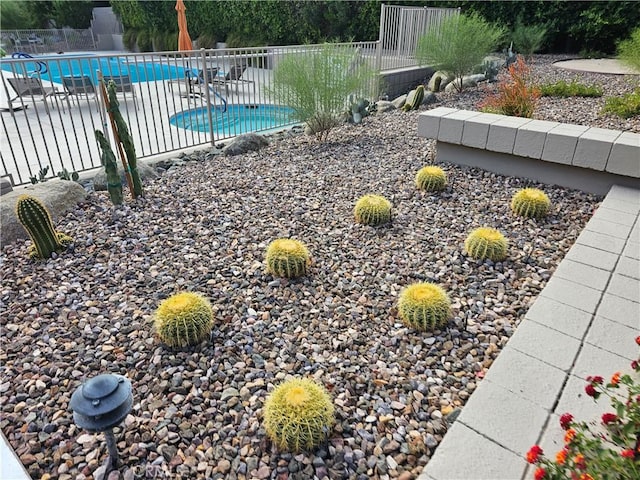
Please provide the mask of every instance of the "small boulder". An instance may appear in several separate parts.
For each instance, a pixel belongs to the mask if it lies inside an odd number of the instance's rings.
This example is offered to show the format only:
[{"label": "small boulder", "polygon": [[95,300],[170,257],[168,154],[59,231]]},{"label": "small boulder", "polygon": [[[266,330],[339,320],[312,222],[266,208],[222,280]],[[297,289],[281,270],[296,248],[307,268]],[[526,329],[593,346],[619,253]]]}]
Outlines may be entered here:
[{"label": "small boulder", "polygon": [[32,195],[42,201],[51,213],[55,228],[57,219],[65,212],[72,208],[87,197],[86,190],[78,182],[53,179],[46,182],[40,183],[23,188],[19,188],[0,197],[0,215],[2,227],[0,234],[0,242],[2,246],[12,243],[17,240],[29,238],[27,233],[15,215],[15,209],[18,196],[25,194]]},{"label": "small boulder", "polygon": [[379,100],[376,104],[376,113],[383,113],[396,109],[396,108],[393,102],[383,100]]},{"label": "small boulder", "polygon": [[[476,74],[472,75],[466,76],[462,78],[462,88],[464,89],[473,87],[477,86],[478,82],[485,81],[485,74]],[[446,92],[454,91],[454,89],[459,90],[458,86],[460,85],[460,79],[455,79],[446,86],[445,91]]]},{"label": "small boulder", "polygon": [[403,94],[395,99],[391,102],[396,109],[400,109],[405,103],[407,98],[407,94]]},{"label": "small boulder", "polygon": [[433,92],[427,91],[426,91],[423,98],[422,105],[426,105],[430,104],[435,103],[438,101],[436,96]]},{"label": "small boulder", "polygon": [[[453,80],[453,75],[446,72],[436,71],[429,80],[427,89],[433,92],[439,91],[443,91],[448,84]],[[436,91],[436,84],[439,80],[439,87]]]},{"label": "small boulder", "polygon": [[[160,177],[154,168],[145,162],[137,161],[137,168],[143,187],[148,180],[150,180]],[[96,173],[93,179],[93,185],[94,191],[107,191],[107,179],[105,170],[102,169]],[[123,167],[119,163],[118,170],[123,188],[127,188],[127,183],[125,173]]]},{"label": "small boulder", "polygon": [[269,141],[263,136],[253,133],[248,133],[236,137],[222,150],[226,156],[233,156],[243,154],[252,151],[258,150],[268,145]]}]

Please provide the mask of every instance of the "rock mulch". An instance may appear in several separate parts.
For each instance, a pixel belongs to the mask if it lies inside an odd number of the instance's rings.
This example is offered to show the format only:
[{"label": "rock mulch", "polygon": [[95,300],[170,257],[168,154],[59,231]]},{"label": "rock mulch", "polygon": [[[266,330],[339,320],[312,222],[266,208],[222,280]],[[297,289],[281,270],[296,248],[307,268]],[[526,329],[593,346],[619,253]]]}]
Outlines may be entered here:
[{"label": "rock mulch", "polygon": [[[72,249],[42,263],[27,260],[27,242],[5,246],[2,252],[0,387],[0,426],[33,478],[80,479],[100,478],[106,450],[102,436],[76,428],[67,403],[83,380],[106,371],[126,375],[133,382],[134,406],[123,427],[116,430],[123,467],[109,479],[158,478],[411,479],[421,471],[453,421],[591,215],[599,198],[581,192],[443,163],[451,185],[438,195],[415,190],[414,173],[433,158],[433,142],[416,137],[417,112],[393,112],[337,128],[323,145],[303,135],[287,137],[260,150],[232,157],[204,152],[193,154],[145,185],[146,197],[114,210],[105,192],[94,192],[57,222],[57,228],[77,239]],[[329,388],[336,407],[337,425],[326,444],[314,451],[295,454],[277,450],[267,439],[261,420],[265,395],[289,375],[310,375]],[[175,352],[162,345],[152,332],[152,315],[161,300],[183,289],[204,293],[214,305],[216,321],[209,343]],[[418,281],[435,281],[450,294],[454,313],[447,329],[430,334],[413,331],[399,321],[395,305],[401,288]],[[289,236],[306,242],[314,259],[309,276],[293,281],[275,278],[265,273],[263,253],[270,240]],[[469,231],[484,224],[500,229],[509,239],[509,258],[501,263],[473,261],[461,249]],[[554,205],[551,214],[541,222],[513,217],[508,206],[512,193],[527,185],[544,189]],[[357,197],[370,192],[384,195],[393,202],[393,223],[376,229],[353,223],[352,210]]]}]

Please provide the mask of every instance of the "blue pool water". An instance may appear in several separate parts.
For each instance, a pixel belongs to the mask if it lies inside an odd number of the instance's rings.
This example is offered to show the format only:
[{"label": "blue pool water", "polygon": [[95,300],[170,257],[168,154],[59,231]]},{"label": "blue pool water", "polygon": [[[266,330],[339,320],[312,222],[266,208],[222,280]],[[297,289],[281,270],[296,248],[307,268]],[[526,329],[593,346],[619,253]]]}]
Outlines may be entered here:
[{"label": "blue pool water", "polygon": [[[63,76],[90,75],[93,81],[97,84],[97,70],[101,71],[103,75],[112,76],[129,75],[132,82],[143,82],[184,78],[186,68],[162,63],[146,62],[140,61],[136,62],[126,57],[115,57],[81,58],[70,55],[59,56],[48,56],[36,57],[31,61],[21,64],[11,64],[3,62],[2,69],[10,72],[14,71],[20,75],[31,76],[35,72],[45,70],[41,75],[42,79],[60,83]],[[43,63],[45,68],[41,68]]]},{"label": "blue pool water", "polygon": [[[214,124],[214,133],[226,137],[254,131],[265,130],[282,126],[296,122],[292,117],[293,111],[287,107],[271,105],[230,105],[225,113],[218,109],[213,109],[211,113]],[[201,132],[209,132],[209,116],[207,107],[201,107],[195,109],[184,111],[170,117],[170,124],[181,128]]]}]

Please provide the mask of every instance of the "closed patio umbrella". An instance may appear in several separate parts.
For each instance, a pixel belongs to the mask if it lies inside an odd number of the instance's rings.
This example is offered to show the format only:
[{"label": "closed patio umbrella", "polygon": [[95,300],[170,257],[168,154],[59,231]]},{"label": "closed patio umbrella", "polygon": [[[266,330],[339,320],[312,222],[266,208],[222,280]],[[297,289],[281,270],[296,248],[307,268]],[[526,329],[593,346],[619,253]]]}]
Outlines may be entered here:
[{"label": "closed patio umbrella", "polygon": [[[193,46],[192,41],[188,32],[186,14],[186,9],[183,0],[177,0],[175,8],[177,12],[178,28],[179,28],[178,43],[177,47],[179,51],[188,51],[193,50]],[[188,61],[187,63],[187,70],[185,74],[189,90],[191,94],[191,84],[189,80],[190,74]]]}]

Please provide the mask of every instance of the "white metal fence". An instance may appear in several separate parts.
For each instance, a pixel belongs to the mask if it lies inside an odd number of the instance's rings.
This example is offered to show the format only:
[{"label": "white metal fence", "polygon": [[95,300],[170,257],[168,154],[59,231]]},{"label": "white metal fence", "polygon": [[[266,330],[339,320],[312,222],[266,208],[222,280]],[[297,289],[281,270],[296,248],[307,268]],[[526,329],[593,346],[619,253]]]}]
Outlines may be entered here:
[{"label": "white metal fence", "polygon": [[381,59],[380,64],[381,70],[388,70],[414,66],[418,64],[415,55],[416,48],[419,38],[432,29],[438,29],[442,21],[446,18],[453,15],[459,15],[460,8],[438,8],[422,7],[392,6],[382,4],[380,27],[380,48],[379,52]]},{"label": "white metal fence", "polygon": [[3,30],[0,34],[1,47],[10,54],[16,52],[25,52],[33,54],[56,52],[83,51],[91,51],[96,49],[96,41],[92,29],[77,29],[66,28],[62,29],[43,29],[21,30]]},{"label": "white metal fence", "polygon": [[[3,60],[0,90],[0,106],[6,106],[0,117],[1,125],[0,175],[11,175],[15,185],[27,183],[46,168],[48,178],[65,169],[70,172],[86,170],[100,166],[100,154],[94,132],[98,129],[109,132],[109,123],[100,97],[99,76],[108,77],[120,84],[118,97],[121,111],[133,136],[137,157],[142,158],[195,146],[209,144],[250,131],[262,131],[291,125],[296,122],[286,105],[277,105],[264,88],[271,84],[273,69],[284,56],[291,53],[313,55],[318,45],[304,46],[270,47],[147,54],[87,55],[54,55]],[[341,44],[358,61],[368,62],[375,69],[377,42]],[[372,98],[376,84],[368,86],[367,97]]]}]

